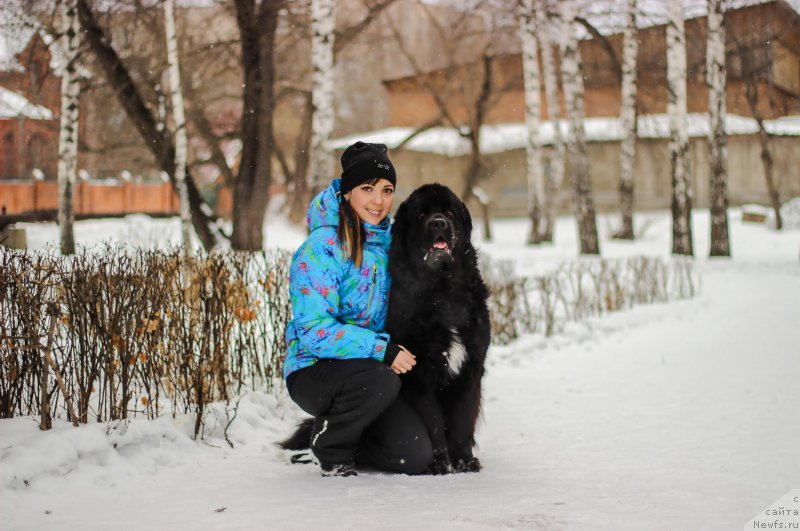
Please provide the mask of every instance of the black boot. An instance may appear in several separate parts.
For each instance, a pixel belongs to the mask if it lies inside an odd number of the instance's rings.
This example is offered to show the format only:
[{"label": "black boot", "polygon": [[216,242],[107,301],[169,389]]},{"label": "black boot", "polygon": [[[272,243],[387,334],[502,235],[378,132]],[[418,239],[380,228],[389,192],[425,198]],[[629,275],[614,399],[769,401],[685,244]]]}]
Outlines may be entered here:
[{"label": "black boot", "polygon": [[331,477],[335,476],[344,477],[356,476],[358,475],[353,463],[345,463],[341,464],[321,464],[321,475],[324,477]]}]

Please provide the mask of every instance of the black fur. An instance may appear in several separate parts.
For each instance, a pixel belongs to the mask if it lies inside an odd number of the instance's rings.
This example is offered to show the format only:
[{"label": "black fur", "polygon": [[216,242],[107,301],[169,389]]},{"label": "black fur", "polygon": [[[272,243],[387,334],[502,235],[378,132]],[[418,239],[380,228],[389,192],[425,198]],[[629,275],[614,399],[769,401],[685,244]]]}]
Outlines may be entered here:
[{"label": "black fur", "polygon": [[[417,365],[408,373],[401,376],[403,383],[401,391],[416,408],[427,428],[434,448],[434,462],[431,467],[431,473],[445,473],[453,471],[478,471],[481,463],[473,456],[475,426],[480,412],[481,386],[486,354],[490,341],[490,323],[487,303],[488,291],[479,273],[476,252],[471,242],[472,221],[467,208],[449,188],[435,183],[418,188],[398,209],[393,227],[389,264],[392,281],[388,310],[387,329],[393,341],[403,346],[416,356]],[[451,375],[446,354],[457,340],[456,333],[466,349],[466,357],[457,374]]]},{"label": "black fur", "polygon": [[301,421],[298,425],[295,432],[287,439],[278,443],[278,446],[287,450],[301,450],[310,448],[312,430],[314,422],[314,418],[309,418]]}]

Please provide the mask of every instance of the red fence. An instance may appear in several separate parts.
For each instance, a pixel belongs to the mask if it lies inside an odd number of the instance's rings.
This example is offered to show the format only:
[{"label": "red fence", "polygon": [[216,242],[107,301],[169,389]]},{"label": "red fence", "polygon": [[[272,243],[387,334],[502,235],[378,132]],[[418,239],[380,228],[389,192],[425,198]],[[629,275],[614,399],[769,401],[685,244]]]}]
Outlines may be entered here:
[{"label": "red fence", "polygon": [[[173,214],[178,212],[178,200],[169,183],[149,184],[120,183],[111,184],[81,181],[76,183],[74,199],[75,214],[95,214],[146,213]],[[57,182],[39,181],[0,181],[0,212],[10,215],[40,210],[58,209],[58,186]]]}]

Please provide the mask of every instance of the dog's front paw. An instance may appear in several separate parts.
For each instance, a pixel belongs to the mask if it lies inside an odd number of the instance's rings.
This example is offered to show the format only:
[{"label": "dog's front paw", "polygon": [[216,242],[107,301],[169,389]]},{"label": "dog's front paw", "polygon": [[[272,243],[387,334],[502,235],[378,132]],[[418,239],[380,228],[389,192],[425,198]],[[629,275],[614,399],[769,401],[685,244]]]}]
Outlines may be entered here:
[{"label": "dog's front paw", "polygon": [[433,455],[433,459],[426,469],[426,474],[437,475],[441,475],[454,473],[455,471],[453,467],[448,453],[446,449],[441,449],[439,450],[434,450]]},{"label": "dog's front paw", "polygon": [[474,457],[459,459],[455,462],[453,467],[455,472],[479,472],[482,467],[480,462],[478,458]]}]

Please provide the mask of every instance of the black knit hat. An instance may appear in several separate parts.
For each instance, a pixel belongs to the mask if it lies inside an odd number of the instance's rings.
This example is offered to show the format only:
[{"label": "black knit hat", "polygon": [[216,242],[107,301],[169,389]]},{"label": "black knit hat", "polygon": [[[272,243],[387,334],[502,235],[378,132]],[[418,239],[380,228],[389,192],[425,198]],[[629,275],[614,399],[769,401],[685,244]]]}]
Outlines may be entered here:
[{"label": "black knit hat", "polygon": [[346,149],[341,157],[342,172],[340,192],[343,196],[362,183],[368,180],[383,178],[396,185],[396,174],[395,169],[387,154],[387,146],[383,144],[369,143],[358,141]]}]

